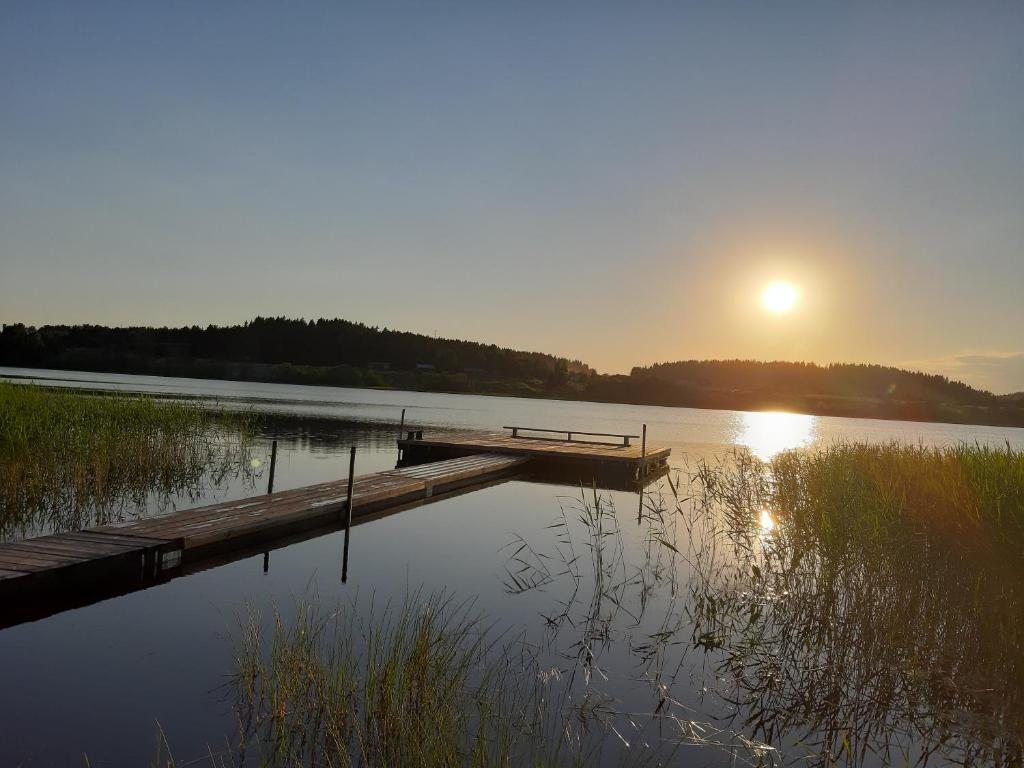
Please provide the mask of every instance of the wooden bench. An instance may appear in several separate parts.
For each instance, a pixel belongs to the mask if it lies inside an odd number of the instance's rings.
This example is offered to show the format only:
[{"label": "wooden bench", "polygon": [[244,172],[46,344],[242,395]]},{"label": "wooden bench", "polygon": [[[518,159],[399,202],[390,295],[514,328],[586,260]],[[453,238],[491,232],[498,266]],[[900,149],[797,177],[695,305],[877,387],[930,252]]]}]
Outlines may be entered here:
[{"label": "wooden bench", "polygon": [[[565,441],[572,442],[574,441],[573,436],[600,437],[612,437],[622,439],[621,445],[629,447],[631,439],[639,439],[639,435],[607,433],[600,433],[527,427],[523,426],[503,426],[503,429],[511,430],[513,439],[519,437],[520,431],[566,435]],[[583,442],[609,444],[603,441],[592,441],[584,440],[575,442]],[[541,439],[557,439],[555,438],[538,438]]]}]

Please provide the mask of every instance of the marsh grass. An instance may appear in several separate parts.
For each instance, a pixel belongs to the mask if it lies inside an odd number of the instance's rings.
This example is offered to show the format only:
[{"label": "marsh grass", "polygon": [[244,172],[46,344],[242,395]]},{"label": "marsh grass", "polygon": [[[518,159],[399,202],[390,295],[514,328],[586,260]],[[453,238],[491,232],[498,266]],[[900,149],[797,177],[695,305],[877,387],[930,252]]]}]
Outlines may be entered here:
[{"label": "marsh grass", "polygon": [[[1009,447],[999,450],[972,445],[931,448],[893,444],[877,446],[841,444],[816,453],[784,453],[765,465],[743,456],[714,467],[702,466],[695,477],[704,536],[717,538],[716,550],[699,565],[692,587],[693,639],[714,657],[720,695],[742,713],[752,734],[768,742],[797,744],[817,764],[925,764],[931,761],[1019,765],[1024,753],[1024,555],[1020,533],[1024,519],[1024,454]],[[758,524],[766,511],[776,524],[768,531]]]},{"label": "marsh grass", "polygon": [[206,482],[216,485],[229,477],[252,472],[248,454],[253,418],[243,414],[222,414],[190,404],[134,395],[89,394],[0,382],[0,538],[7,540],[103,523],[145,506],[147,499],[199,493]]},{"label": "marsh grass", "polygon": [[[276,609],[270,620],[252,607],[239,618],[235,670],[228,687],[239,719],[238,740],[225,749],[209,753],[201,762],[221,766],[507,766],[588,765],[589,756],[573,736],[580,722],[569,715],[559,718],[557,675],[544,674],[524,643],[498,634],[471,602],[457,602],[450,594],[423,595],[416,593],[399,605],[348,604],[326,611],[317,600],[301,600],[286,614]],[[155,766],[177,766],[161,730]]]}]

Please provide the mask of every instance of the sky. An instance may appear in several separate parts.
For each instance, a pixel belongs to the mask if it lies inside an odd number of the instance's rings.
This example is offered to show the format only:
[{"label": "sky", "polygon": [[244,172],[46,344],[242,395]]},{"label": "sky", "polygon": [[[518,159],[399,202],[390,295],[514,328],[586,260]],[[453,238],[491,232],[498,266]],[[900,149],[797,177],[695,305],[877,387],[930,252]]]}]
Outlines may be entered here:
[{"label": "sky", "polygon": [[[156,325],[230,324],[257,316],[332,317],[569,356],[611,373],[659,361],[702,357],[875,362],[944,373],[999,393],[1024,389],[1024,2],[539,2],[491,3],[33,2],[0,3],[0,322]],[[758,298],[773,279],[795,284],[800,300],[787,314],[766,313]]]}]

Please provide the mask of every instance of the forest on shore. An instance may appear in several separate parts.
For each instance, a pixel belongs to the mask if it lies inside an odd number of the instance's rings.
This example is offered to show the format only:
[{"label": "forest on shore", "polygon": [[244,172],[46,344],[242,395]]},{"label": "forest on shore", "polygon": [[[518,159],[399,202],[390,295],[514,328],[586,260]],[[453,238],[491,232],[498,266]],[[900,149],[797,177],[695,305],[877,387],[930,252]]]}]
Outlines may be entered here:
[{"label": "forest on shore", "polygon": [[0,365],[54,369],[335,386],[540,397],[651,405],[742,410],[784,410],[823,415],[1018,426],[1024,426],[1024,393],[998,396],[941,376],[877,365],[738,360],[689,360],[633,368],[629,375],[600,374],[582,361],[468,341],[438,338],[337,319],[312,321],[259,317],[242,325],[170,328],[129,327],[115,328],[93,325],[33,327],[7,323],[0,331]]}]

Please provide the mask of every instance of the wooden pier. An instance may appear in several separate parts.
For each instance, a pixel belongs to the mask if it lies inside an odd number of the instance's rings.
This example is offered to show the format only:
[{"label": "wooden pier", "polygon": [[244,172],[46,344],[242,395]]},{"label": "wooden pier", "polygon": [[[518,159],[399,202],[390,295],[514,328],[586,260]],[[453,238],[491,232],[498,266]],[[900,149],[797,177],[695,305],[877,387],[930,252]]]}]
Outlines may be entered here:
[{"label": "wooden pier", "polygon": [[[120,594],[163,581],[208,560],[237,551],[246,552],[262,545],[265,549],[305,531],[335,529],[343,525],[348,506],[348,479],[182,511],[160,516],[0,545],[0,627],[56,612],[33,605],[39,597],[56,599],[58,610]],[[529,460],[523,457],[479,454],[462,458],[360,476],[353,480],[352,509],[353,521],[424,502],[465,489],[474,489],[514,476]]]},{"label": "wooden pier", "polygon": [[[409,432],[405,438],[399,440],[399,467],[472,455],[484,452],[497,455],[527,457],[531,460],[528,470],[572,484],[582,483],[589,485],[596,480],[601,485],[623,490],[638,490],[645,483],[667,471],[667,462],[672,450],[629,442],[641,436],[518,427],[504,427],[512,433],[489,432],[425,434],[421,431]],[[576,439],[581,438],[612,438],[610,440]],[[550,437],[554,434],[567,437]]]},{"label": "wooden pier", "polygon": [[[0,545],[0,628],[138,589],[193,571],[266,550],[344,526],[349,508],[349,480],[345,479],[142,519]],[[397,469],[352,478],[351,511],[353,522],[360,522],[453,494],[472,491],[513,477],[549,479],[575,483],[588,473],[587,485],[606,474],[627,478],[632,488],[666,470],[669,450],[630,445],[626,435],[614,443],[476,433],[424,436],[419,432],[399,441],[400,459]]]}]

